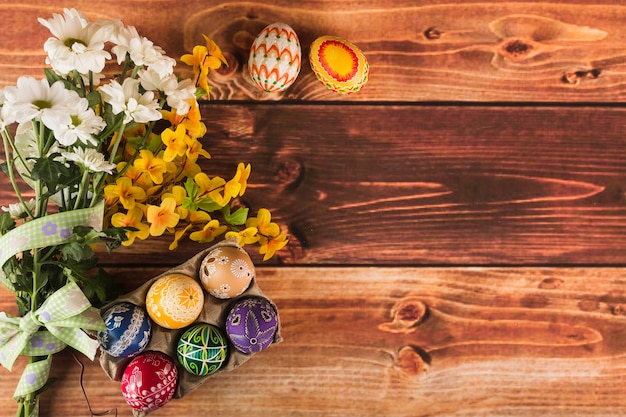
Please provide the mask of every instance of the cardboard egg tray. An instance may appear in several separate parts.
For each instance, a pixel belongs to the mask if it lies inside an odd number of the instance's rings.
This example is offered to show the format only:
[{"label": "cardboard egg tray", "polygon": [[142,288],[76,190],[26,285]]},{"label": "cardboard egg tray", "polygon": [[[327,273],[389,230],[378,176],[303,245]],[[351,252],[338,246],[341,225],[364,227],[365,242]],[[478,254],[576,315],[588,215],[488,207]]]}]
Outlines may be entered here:
[{"label": "cardboard egg tray", "polygon": [[[158,351],[166,354],[176,362],[179,373],[179,378],[177,388],[173,398],[181,398],[198,387],[212,376],[221,372],[230,371],[238,367],[250,359],[253,354],[246,354],[239,351],[229,341],[229,347],[227,359],[216,373],[204,376],[196,376],[186,371],[178,361],[176,353],[179,338],[189,326],[175,330],[163,328],[152,321],[151,338],[144,351]],[[217,299],[205,291],[204,309],[196,321],[192,324],[205,323],[218,326],[226,338],[226,318],[231,307],[237,300],[249,296],[260,296],[268,300],[276,312],[277,316],[278,327],[272,344],[282,342],[280,320],[278,310],[274,304],[261,290],[257,283],[255,274],[247,290],[237,297],[228,299]],[[176,273],[187,275],[200,283],[199,271],[202,261],[209,252],[217,247],[231,246],[238,247],[236,240],[226,240],[200,252],[186,262],[150,279],[137,289],[120,297],[101,308],[101,314],[114,305],[121,302],[129,302],[146,309],[146,296],[151,285],[158,279],[164,276]],[[101,349],[100,364],[106,374],[115,381],[121,381],[124,370],[128,364],[133,358],[121,358],[113,357]],[[136,417],[148,414],[136,412]]]}]

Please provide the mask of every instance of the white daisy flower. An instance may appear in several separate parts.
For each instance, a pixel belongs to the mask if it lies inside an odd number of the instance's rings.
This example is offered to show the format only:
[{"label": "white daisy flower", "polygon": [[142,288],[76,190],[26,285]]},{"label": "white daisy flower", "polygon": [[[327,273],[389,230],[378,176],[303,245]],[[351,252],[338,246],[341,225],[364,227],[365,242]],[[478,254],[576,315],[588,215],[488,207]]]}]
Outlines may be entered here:
[{"label": "white daisy flower", "polygon": [[111,48],[111,50],[117,58],[117,63],[120,65],[126,60],[126,55],[130,53],[130,47],[131,39],[140,38],[140,36],[137,30],[134,26],[121,26],[112,38],[112,42],[116,45]]},{"label": "white daisy flower", "polygon": [[83,148],[77,147],[71,152],[63,152],[60,154],[69,161],[75,162],[86,170],[93,172],[104,172],[111,174],[115,168],[115,164],[109,164],[104,158],[103,154],[92,148]]},{"label": "white daisy flower", "polygon": [[70,116],[68,111],[80,98],[76,92],[66,89],[60,80],[50,85],[46,79],[37,80],[32,77],[20,77],[17,81],[17,85],[5,87],[5,104],[3,108],[3,117],[6,123],[16,122],[21,123],[30,121],[39,117],[48,128],[55,130],[62,125],[70,124]]},{"label": "white daisy flower", "polygon": [[44,43],[44,49],[48,54],[46,61],[59,74],[66,75],[75,70],[82,74],[86,74],[90,71],[95,72],[101,72],[105,65],[105,61],[112,56],[103,48],[112,30],[107,24],[100,23],[96,24],[90,23],[84,15],[75,9],[64,9],[64,15],[54,14],[52,18],[47,20],[41,18],[37,19],[42,25],[49,29],[53,36]]},{"label": "white daisy flower", "polygon": [[139,123],[146,123],[152,121],[160,120],[162,116],[159,110],[159,106],[158,101],[154,98],[154,94],[151,90],[143,94],[139,93],[139,80],[130,78],[126,78],[121,86],[115,79],[108,84],[100,87],[99,90],[101,92],[105,102],[109,103],[112,107],[113,113],[117,115],[122,112],[125,114],[124,123],[128,123],[132,121]]},{"label": "white daisy flower", "polygon": [[9,204],[8,207],[2,206],[1,209],[5,212],[9,212],[12,218],[20,218],[25,216],[26,214],[31,214],[35,206],[35,200],[31,198],[28,202],[25,202],[28,209],[28,213],[25,209],[24,205],[18,202],[18,203]]},{"label": "white daisy flower", "polygon": [[73,107],[70,111],[71,124],[60,126],[59,130],[55,132],[55,136],[60,143],[65,146],[73,145],[77,140],[85,144],[90,144],[96,146],[97,142],[93,135],[102,131],[106,126],[105,121],[90,108],[87,99],[81,98]]},{"label": "white daisy flower", "polygon": [[138,72],[138,78],[141,82],[141,86],[146,90],[151,90],[163,92],[167,95],[176,90],[178,83],[176,75],[172,74],[162,77],[159,73],[152,69],[145,69]]},{"label": "white daisy flower", "polygon": [[175,109],[177,114],[184,115],[188,113],[191,107],[191,103],[196,100],[195,94],[196,88],[192,80],[188,79],[178,82],[175,90],[169,92],[167,96],[167,104],[171,107]]}]

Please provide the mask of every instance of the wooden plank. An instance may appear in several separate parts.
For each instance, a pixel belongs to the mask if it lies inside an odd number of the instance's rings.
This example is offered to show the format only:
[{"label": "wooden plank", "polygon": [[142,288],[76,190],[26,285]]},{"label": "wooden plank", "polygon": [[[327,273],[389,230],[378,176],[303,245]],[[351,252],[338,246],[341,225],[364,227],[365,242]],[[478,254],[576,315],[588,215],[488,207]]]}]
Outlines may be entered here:
[{"label": "wooden plank", "polygon": [[[284,416],[413,416],[417,415],[476,416],[565,416],[579,413],[588,416],[621,416],[626,412],[626,401],[622,382],[626,366],[624,350],[626,293],[623,288],[626,277],[624,268],[258,268],[257,280],[264,292],[278,304],[285,342],[267,349],[236,370],[215,376],[183,400],[173,401],[155,416],[195,415],[199,412],[226,416],[270,414]],[[43,416],[85,416],[86,412],[78,384],[78,366],[67,352],[56,357],[52,374],[60,379],[42,398]],[[119,393],[119,384],[108,380],[96,363],[86,363],[85,386],[95,412],[117,407],[119,416],[131,416]],[[115,269],[118,280],[132,289],[161,269]],[[0,369],[0,392],[11,393],[20,372],[21,361],[13,374]],[[0,308],[11,306],[11,295],[4,289],[0,293]],[[1,395],[0,409],[13,410],[9,395]],[[421,307],[427,312],[419,322]]]},{"label": "wooden plank", "polygon": [[[292,235],[291,244],[275,262],[294,264],[372,264],[407,265],[438,264],[622,264],[626,246],[626,216],[623,191],[626,180],[626,140],[621,129],[626,111],[618,108],[394,106],[382,105],[290,105],[277,104],[233,105],[210,104],[202,109],[209,130],[203,143],[213,156],[203,167],[211,175],[231,176],[238,160],[252,163],[252,175],[244,203],[255,209],[270,207],[276,220]],[[135,243],[132,249],[119,249],[106,263],[170,264],[201,250],[195,243],[182,244],[173,260],[165,256],[170,237]],[[0,202],[6,204],[7,181],[2,178]]]},{"label": "wooden plank", "polygon": [[[115,1],[105,0],[97,2],[82,2],[77,6],[91,18],[121,18],[177,58],[202,40],[201,33],[206,33],[219,43],[230,58],[231,68],[214,78],[214,97],[220,100],[253,99],[257,100],[356,101],[434,101],[438,100],[489,101],[606,102],[622,101],[625,94],[624,84],[626,39],[622,29],[626,14],[626,7],[618,0],[588,3],[582,0],[564,3],[559,1],[479,2],[468,1],[386,1],[364,0],[347,2],[301,1],[295,8],[290,0],[280,0],[270,3],[258,0],[245,2],[233,1],[208,2],[191,0],[181,7],[173,0],[152,1],[138,0]],[[292,88],[281,94],[268,95],[253,86],[245,69],[249,48],[256,35],[265,25],[281,20],[291,25],[299,35],[304,55],[308,54],[310,43],[320,35],[336,35],[349,39],[364,50],[371,64],[371,80],[360,93],[345,97],[328,91],[316,80],[305,58],[300,76]],[[37,17],[47,18],[68,5],[60,0],[31,0],[18,2],[3,0],[0,4],[0,11],[6,24],[0,36],[0,86],[13,84],[21,74],[42,77],[41,70],[44,64],[43,43],[50,33],[35,21]]]}]

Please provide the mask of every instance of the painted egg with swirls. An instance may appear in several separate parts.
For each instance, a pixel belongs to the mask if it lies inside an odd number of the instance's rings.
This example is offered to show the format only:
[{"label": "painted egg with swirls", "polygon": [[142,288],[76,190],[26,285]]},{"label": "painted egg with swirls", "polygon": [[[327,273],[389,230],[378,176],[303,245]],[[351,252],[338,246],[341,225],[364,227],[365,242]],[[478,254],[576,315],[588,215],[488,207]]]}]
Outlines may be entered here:
[{"label": "painted egg with swirls", "polygon": [[226,329],[227,335],[232,344],[240,351],[247,354],[260,352],[271,345],[278,328],[278,317],[271,303],[265,298],[253,296],[255,297],[246,297],[236,301],[230,310],[226,322]]},{"label": "painted egg with swirls", "polygon": [[208,293],[217,298],[222,299],[227,299],[236,297],[242,294],[249,286],[255,274],[255,270],[254,265],[250,257],[245,250],[232,246],[223,246],[210,251],[201,262],[199,273],[202,286]]},{"label": "painted egg with swirls", "polygon": [[136,355],[145,349],[150,339],[151,333],[151,321],[144,309],[131,303],[123,302],[114,305],[107,309],[102,317],[107,330],[99,333],[98,338],[100,344],[104,351],[114,357],[131,357]]},{"label": "painted egg with swirls", "polygon": [[123,373],[121,383],[122,394],[125,400],[132,409],[142,412],[151,412],[165,405],[173,396],[177,387],[178,381],[178,371],[174,362],[170,357],[163,353],[154,351],[147,351],[140,354],[130,361]]},{"label": "painted egg with swirls", "polygon": [[300,43],[297,34],[288,24],[278,22],[269,25],[262,30],[255,39],[250,50],[248,64],[248,69],[252,79],[262,90],[269,93],[283,91],[292,85],[300,72],[302,59]]},{"label": "painted egg with swirls", "polygon": [[210,324],[198,324],[187,329],[181,336],[178,342],[177,349],[177,356],[178,360],[189,373],[199,376],[206,376],[215,373],[221,368],[227,357],[228,345],[225,337],[218,327]]},{"label": "painted egg with swirls", "polygon": [[309,53],[309,60],[312,69],[319,81],[332,91],[343,94],[347,94],[359,91],[369,78],[369,64],[364,54],[356,45],[342,38],[333,36],[321,36],[314,41],[311,45]]},{"label": "painted egg with swirls", "polygon": [[187,326],[194,322],[200,315],[204,307],[204,294],[199,283],[189,276],[181,274],[169,274],[157,279],[151,286],[148,291],[146,298],[146,309],[151,319],[160,326],[169,329],[179,329]]}]

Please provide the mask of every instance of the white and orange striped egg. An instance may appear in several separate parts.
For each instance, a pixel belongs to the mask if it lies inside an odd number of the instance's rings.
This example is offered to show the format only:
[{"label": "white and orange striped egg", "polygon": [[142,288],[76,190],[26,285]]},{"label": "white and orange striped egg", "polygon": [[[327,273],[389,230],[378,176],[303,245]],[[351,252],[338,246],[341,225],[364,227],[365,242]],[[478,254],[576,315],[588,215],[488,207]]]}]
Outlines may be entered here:
[{"label": "white and orange striped egg", "polygon": [[252,79],[262,90],[269,93],[283,91],[292,85],[300,72],[302,57],[300,43],[296,33],[288,24],[278,22],[269,25],[263,29],[255,39],[251,47],[248,62],[248,69]]}]

